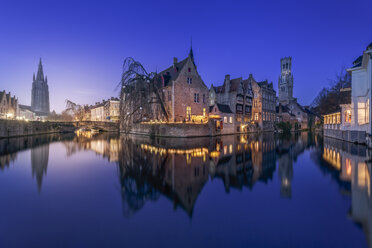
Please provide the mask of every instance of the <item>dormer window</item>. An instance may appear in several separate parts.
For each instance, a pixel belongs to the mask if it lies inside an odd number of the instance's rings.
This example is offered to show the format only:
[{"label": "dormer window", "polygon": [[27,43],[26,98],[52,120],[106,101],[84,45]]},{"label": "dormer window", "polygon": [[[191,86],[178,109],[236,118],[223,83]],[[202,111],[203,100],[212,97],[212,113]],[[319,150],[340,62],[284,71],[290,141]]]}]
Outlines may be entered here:
[{"label": "dormer window", "polygon": [[192,84],[192,78],[187,78],[187,82],[188,84]]}]

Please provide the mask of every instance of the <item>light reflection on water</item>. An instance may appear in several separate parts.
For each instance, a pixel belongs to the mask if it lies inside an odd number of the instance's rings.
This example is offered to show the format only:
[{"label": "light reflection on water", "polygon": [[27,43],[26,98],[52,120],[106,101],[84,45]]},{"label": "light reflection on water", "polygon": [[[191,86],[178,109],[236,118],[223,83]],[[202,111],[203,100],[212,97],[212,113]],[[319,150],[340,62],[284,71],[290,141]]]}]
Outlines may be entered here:
[{"label": "light reflection on water", "polygon": [[[297,246],[306,247],[327,247],[336,245],[340,247],[363,247],[372,244],[371,173],[370,152],[364,147],[325,138],[318,134],[303,133],[285,137],[279,137],[269,134],[186,139],[157,138],[153,139],[143,136],[118,136],[110,134],[93,134],[84,132],[76,134],[32,136],[23,138],[0,140],[0,196],[5,203],[0,208],[5,217],[0,223],[0,246],[8,247],[25,246],[31,242],[35,247],[50,246],[74,247],[115,246],[127,245],[132,246],[162,245],[168,247],[175,246],[166,239],[182,240],[181,246],[230,246],[279,247]],[[164,232],[172,234],[172,238],[162,236],[159,230],[149,230],[159,218]],[[138,240],[138,228],[144,230],[145,236],[159,237],[153,241]],[[20,218],[27,215],[41,218],[44,225]],[[42,229],[53,237],[40,242]],[[28,228],[30,224],[36,228],[32,237]],[[112,235],[122,229],[125,237]],[[28,173],[27,164],[30,164],[29,180],[23,175]],[[59,218],[53,215],[62,212],[67,216]],[[186,219],[194,222],[192,228],[187,224]],[[63,226],[45,230],[46,226]],[[246,235],[247,231],[255,235]],[[201,235],[200,228],[206,236]],[[236,216],[240,211],[243,215]]]}]

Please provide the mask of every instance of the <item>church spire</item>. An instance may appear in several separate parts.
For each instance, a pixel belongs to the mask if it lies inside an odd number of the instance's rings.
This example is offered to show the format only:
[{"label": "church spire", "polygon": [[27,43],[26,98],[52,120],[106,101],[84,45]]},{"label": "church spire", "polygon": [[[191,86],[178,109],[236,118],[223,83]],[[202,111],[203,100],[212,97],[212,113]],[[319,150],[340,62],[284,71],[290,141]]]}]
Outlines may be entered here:
[{"label": "church spire", "polygon": [[191,37],[190,49],[189,53],[189,57],[194,61],[194,59],[192,47],[192,39]]},{"label": "church spire", "polygon": [[39,62],[38,69],[36,80],[37,79],[39,81],[44,81],[43,67],[42,64],[41,57]]}]

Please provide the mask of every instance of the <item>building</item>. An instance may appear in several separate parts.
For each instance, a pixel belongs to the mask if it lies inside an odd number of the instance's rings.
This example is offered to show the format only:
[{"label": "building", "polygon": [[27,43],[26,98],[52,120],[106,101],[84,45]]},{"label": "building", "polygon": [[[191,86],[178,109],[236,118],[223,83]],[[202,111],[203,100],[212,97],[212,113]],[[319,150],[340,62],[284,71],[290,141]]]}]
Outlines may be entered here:
[{"label": "building", "polygon": [[[281,72],[278,82],[278,88],[279,92],[278,97],[278,102],[281,106],[285,106],[289,111],[290,114],[295,116],[297,120],[295,129],[299,130],[312,128],[313,122],[315,115],[308,109],[303,106],[297,102],[297,98],[293,98],[293,93],[294,83],[292,71],[292,57],[285,57],[280,60]],[[284,117],[280,116],[282,113],[286,115],[286,112],[280,112],[277,119],[286,119],[285,115]]]},{"label": "building", "polygon": [[106,101],[105,100],[104,108],[105,120],[108,121],[113,121],[118,122],[119,120],[120,113],[119,110],[120,104],[120,100],[117,98],[112,97],[112,98]]},{"label": "building", "polygon": [[[158,97],[157,101],[152,100],[152,109],[159,109],[159,101],[161,101],[170,122],[195,122],[199,123],[207,120],[209,105],[209,91],[198,72],[194,59],[192,48],[191,47],[188,57],[179,62],[177,58],[173,58],[173,65],[159,73],[155,80],[159,90],[157,92]],[[164,117],[159,114],[154,114],[151,119],[164,120]],[[151,99],[155,98],[154,93]],[[158,113],[161,111],[152,111]]]},{"label": "building", "polygon": [[90,113],[91,119],[91,121],[106,121],[106,117],[104,109],[105,102],[104,101],[100,103],[98,102],[93,106],[90,109],[91,115]]},{"label": "building", "polygon": [[33,76],[32,91],[31,106],[31,110],[37,114],[35,115],[42,116],[46,116],[48,115],[50,111],[49,100],[49,93],[47,76],[44,77],[43,68],[42,64],[41,59],[40,59],[38,67],[38,71],[35,79],[35,73]]},{"label": "building", "polygon": [[253,121],[257,127],[258,127],[262,130],[266,131],[270,130],[274,130],[274,125],[276,118],[276,92],[273,88],[273,84],[268,82],[267,80],[261,82],[257,82],[254,80],[252,80],[252,88],[254,97],[253,100],[253,108],[252,112],[253,116]]},{"label": "building", "polygon": [[[329,114],[324,116],[324,135],[330,137],[340,139],[351,142],[365,143],[372,144],[371,139],[371,125],[370,121],[371,111],[370,104],[371,98],[372,76],[372,43],[367,46],[367,47],[361,56],[360,56],[353,62],[353,66],[347,70],[351,75],[351,86],[350,101],[340,105],[341,111]],[[344,89],[341,93],[346,94],[350,89]]]},{"label": "building", "polygon": [[371,110],[370,105],[371,97],[372,75],[372,43],[369,44],[363,54],[364,55],[359,56],[353,63],[353,67],[346,70],[351,73],[352,80],[351,107],[351,124],[349,130],[361,131],[371,135],[371,127],[370,120]]},{"label": "building", "polygon": [[225,105],[229,106],[230,110],[234,113],[234,128],[236,133],[248,131],[248,126],[252,119],[252,101],[253,97],[252,86],[252,74],[248,79],[244,80],[242,78],[230,79],[230,75],[226,75],[223,84],[220,86],[214,86],[212,84],[209,92],[210,106],[214,106],[216,104]]},{"label": "building", "polygon": [[24,120],[35,120],[36,118],[36,117],[35,113],[31,110],[31,106],[23,105],[20,104],[19,107],[19,119]]},{"label": "building", "polygon": [[286,105],[293,101],[293,76],[291,72],[292,64],[292,58],[290,57],[285,57],[280,60],[281,64],[281,75],[279,76],[278,85],[278,97],[279,103],[283,104],[281,105]]},{"label": "building", "polygon": [[120,100],[117,98],[111,97],[113,98],[111,98],[107,100],[103,100],[102,102],[98,102],[93,106],[89,106],[91,107],[84,106],[84,112],[83,119],[87,120],[96,121],[115,121],[115,122],[119,121],[120,111]]},{"label": "building", "polygon": [[19,114],[18,103],[18,99],[14,96],[12,97],[10,92],[7,94],[4,89],[1,93],[0,91],[0,119],[16,119]]},{"label": "building", "polygon": [[214,105],[209,107],[209,118],[214,122],[214,126],[216,130],[216,133],[223,134],[231,134],[235,133],[235,121],[236,123],[235,115],[231,110],[229,105],[219,104],[220,103],[215,103]]}]

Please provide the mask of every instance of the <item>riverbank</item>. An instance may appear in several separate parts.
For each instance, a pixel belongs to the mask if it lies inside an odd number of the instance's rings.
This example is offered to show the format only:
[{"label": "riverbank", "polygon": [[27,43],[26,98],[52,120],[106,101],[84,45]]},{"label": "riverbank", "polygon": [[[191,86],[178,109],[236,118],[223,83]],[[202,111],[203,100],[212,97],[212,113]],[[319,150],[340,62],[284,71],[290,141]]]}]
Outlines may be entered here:
[{"label": "riverbank", "polygon": [[35,135],[47,134],[60,133],[72,133],[80,129],[84,128],[91,129],[95,129],[101,131],[115,132],[119,132],[119,124],[114,122],[92,122],[88,121],[68,122],[61,122],[39,121],[32,121],[10,120],[0,120],[0,138],[6,138],[26,136]]}]

